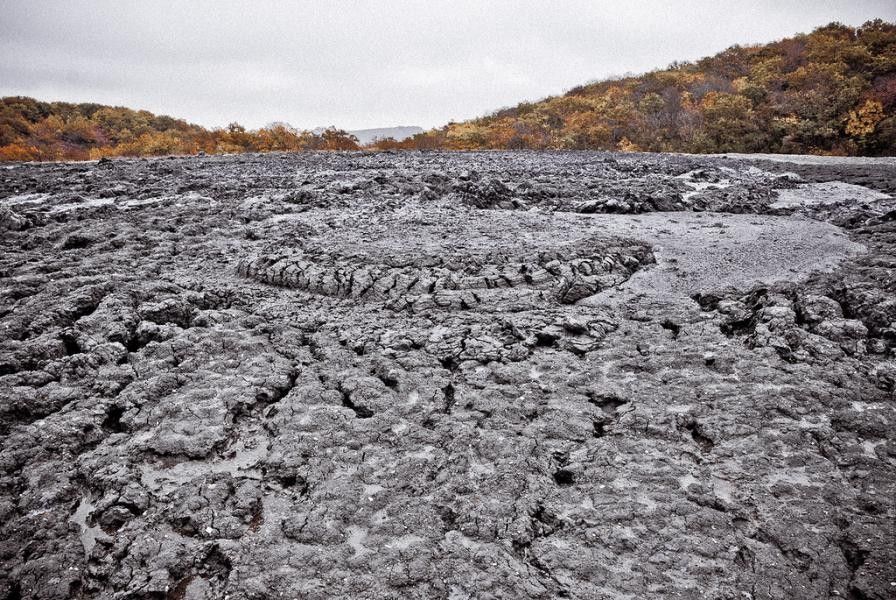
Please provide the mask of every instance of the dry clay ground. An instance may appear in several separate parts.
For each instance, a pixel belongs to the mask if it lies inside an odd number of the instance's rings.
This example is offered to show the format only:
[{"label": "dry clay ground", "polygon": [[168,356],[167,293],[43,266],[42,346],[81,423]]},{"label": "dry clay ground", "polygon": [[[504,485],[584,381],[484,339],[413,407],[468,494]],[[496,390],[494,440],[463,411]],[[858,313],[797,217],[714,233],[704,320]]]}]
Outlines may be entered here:
[{"label": "dry clay ground", "polygon": [[896,161],[832,162],[588,153],[354,153],[128,160],[0,166],[0,598],[258,599],[263,598],[839,598],[882,599],[896,595],[896,423],[894,342],[896,338]]}]

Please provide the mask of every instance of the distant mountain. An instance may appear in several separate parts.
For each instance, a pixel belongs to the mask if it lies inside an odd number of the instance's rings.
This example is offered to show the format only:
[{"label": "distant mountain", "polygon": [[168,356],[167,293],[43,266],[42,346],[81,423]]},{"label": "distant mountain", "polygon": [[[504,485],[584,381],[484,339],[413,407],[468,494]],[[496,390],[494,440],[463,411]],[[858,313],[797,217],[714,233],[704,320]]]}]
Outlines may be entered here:
[{"label": "distant mountain", "polygon": [[356,137],[361,145],[365,145],[377,140],[381,140],[391,138],[397,141],[403,141],[417,134],[425,132],[423,128],[415,126],[398,126],[394,127],[390,127],[354,130],[348,132]]},{"label": "distant mountain", "polygon": [[[404,141],[418,134],[424,133],[424,129],[416,126],[396,126],[394,127],[389,127],[353,130],[348,130],[347,133],[356,137],[360,145],[366,145],[379,140],[385,140],[390,138],[396,141]],[[334,127],[318,127],[311,130],[314,134],[320,135],[325,131]]]}]

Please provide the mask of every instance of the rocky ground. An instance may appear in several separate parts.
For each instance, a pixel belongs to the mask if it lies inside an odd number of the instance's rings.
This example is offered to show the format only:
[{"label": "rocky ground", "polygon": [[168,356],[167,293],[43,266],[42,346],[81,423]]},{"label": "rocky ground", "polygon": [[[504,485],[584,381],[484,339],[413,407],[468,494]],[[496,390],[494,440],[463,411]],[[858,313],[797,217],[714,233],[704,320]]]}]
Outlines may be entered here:
[{"label": "rocky ground", "polygon": [[891,161],[849,162],[585,153],[334,153],[112,161],[0,166],[0,598],[260,599],[265,598],[528,598],[885,599],[896,595],[896,402],[896,165]]}]

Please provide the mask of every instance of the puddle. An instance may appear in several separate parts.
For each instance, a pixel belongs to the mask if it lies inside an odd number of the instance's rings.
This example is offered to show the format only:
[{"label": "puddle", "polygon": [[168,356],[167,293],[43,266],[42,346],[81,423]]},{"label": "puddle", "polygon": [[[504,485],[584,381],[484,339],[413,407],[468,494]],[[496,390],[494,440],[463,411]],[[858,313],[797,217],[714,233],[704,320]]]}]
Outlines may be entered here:
[{"label": "puddle", "polygon": [[794,485],[800,485],[809,486],[814,485],[808,474],[803,466],[798,468],[792,468],[769,475],[768,480],[768,485],[771,486],[779,482],[788,483]]},{"label": "puddle", "polygon": [[[66,202],[47,207],[47,213],[56,214],[113,205],[117,208],[122,209],[134,208],[161,203],[166,201],[191,202],[204,201],[209,203],[213,200],[194,191],[181,196],[161,196],[137,199],[119,200],[115,198],[87,198],[77,202]],[[0,204],[9,206],[34,205],[52,203],[54,199],[51,194],[41,193],[32,193],[7,197],[0,200]]]},{"label": "puddle", "polygon": [[691,197],[695,196],[708,189],[723,189],[732,186],[730,179],[723,179],[717,182],[695,181],[691,178],[701,170],[694,170],[675,177],[693,189],[692,191],[684,192],[682,196],[683,201],[687,202]]},{"label": "puddle", "polygon": [[90,198],[81,202],[61,204],[55,206],[50,209],[49,213],[60,213],[69,212],[82,209],[93,208],[110,205],[115,203],[114,198]]},{"label": "puddle", "polygon": [[417,535],[409,534],[392,540],[384,544],[385,548],[400,550],[405,550],[412,546],[426,541],[426,538]]},{"label": "puddle", "polygon": [[354,551],[354,555],[350,558],[357,558],[373,551],[363,545],[364,540],[367,538],[367,530],[361,527],[355,526],[351,526],[347,528],[347,538],[346,542]]},{"label": "puddle", "polygon": [[98,539],[109,539],[98,525],[88,526],[87,521],[95,507],[93,503],[86,498],[82,498],[74,514],[71,516],[70,521],[78,525],[80,529],[80,539],[84,549],[86,557],[90,555],[96,544]]},{"label": "puddle", "polygon": [[420,450],[413,452],[407,452],[407,458],[425,461],[433,460],[436,456],[435,449],[432,445],[424,445]]},{"label": "puddle", "polygon": [[690,474],[685,474],[678,478],[681,488],[686,489],[691,485],[695,483],[701,483],[697,478]]},{"label": "puddle", "polygon": [[765,154],[759,153],[752,154],[733,153],[725,153],[727,154],[695,155],[691,154],[687,156],[704,157],[708,156],[715,157],[724,157],[748,160],[764,160],[787,163],[807,165],[896,165],[896,157],[850,157],[806,155]]},{"label": "puddle", "polygon": [[372,501],[374,496],[379,492],[385,489],[382,485],[376,484],[364,484],[361,494],[363,499],[361,500]]},{"label": "puddle", "polygon": [[822,206],[840,203],[857,204],[868,204],[876,201],[892,199],[889,195],[858,185],[836,181],[834,182],[803,184],[793,189],[778,190],[778,200],[769,206],[773,208],[795,208],[809,206]]},{"label": "puddle", "polygon": [[26,204],[39,204],[47,201],[50,196],[45,193],[33,193],[31,194],[26,194],[7,197],[0,200],[0,204],[11,206]]},{"label": "puddle", "polygon": [[233,458],[213,461],[190,460],[178,463],[169,468],[162,468],[146,464],[142,466],[141,481],[145,486],[155,491],[166,494],[198,477],[212,474],[227,473],[234,477],[240,477],[261,480],[262,476],[261,470],[254,467],[268,454],[267,440],[260,438],[253,438],[254,446],[248,448],[245,442],[238,443]]}]

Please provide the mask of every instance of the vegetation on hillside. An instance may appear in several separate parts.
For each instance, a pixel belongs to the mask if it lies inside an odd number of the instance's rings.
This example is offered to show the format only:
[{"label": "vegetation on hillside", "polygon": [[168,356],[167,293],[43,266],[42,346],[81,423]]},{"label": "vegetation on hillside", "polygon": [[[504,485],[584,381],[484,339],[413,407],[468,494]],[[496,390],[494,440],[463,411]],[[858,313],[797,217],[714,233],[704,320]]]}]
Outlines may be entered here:
[{"label": "vegetation on hillside", "polygon": [[896,24],[875,20],[856,28],[834,23],[806,34],[763,45],[734,46],[714,56],[691,63],[677,63],[664,70],[579,86],[563,95],[504,109],[485,117],[432,130],[401,143],[387,142],[379,146],[386,148],[505,149],[595,149],[693,152],[697,153],[738,152],[866,154],[896,154]]},{"label": "vegetation on hillside", "polygon": [[358,150],[357,139],[341,130],[329,129],[322,132],[298,131],[284,124],[276,124],[250,132],[236,122],[223,129],[211,130],[167,116],[158,116],[146,111],[88,103],[43,102],[25,97],[0,98],[0,160],[75,160],[92,159],[108,156],[145,156],[178,154],[324,150]]},{"label": "vegetation on hillside", "polygon": [[[896,154],[896,25],[878,19],[855,28],[835,23],[781,41],[755,46],[734,46],[714,56],[691,63],[675,63],[665,70],[578,86],[563,95],[500,110],[488,116],[435,129],[400,142],[389,139],[376,141],[373,149],[598,149],[632,151],[817,153],[822,154]],[[0,98],[0,160],[48,160],[174,154],[360,149],[356,138],[341,130],[331,129],[318,134],[278,124],[250,132],[235,122],[224,129],[211,130],[173,118],[120,107],[38,101],[28,97]]]}]

